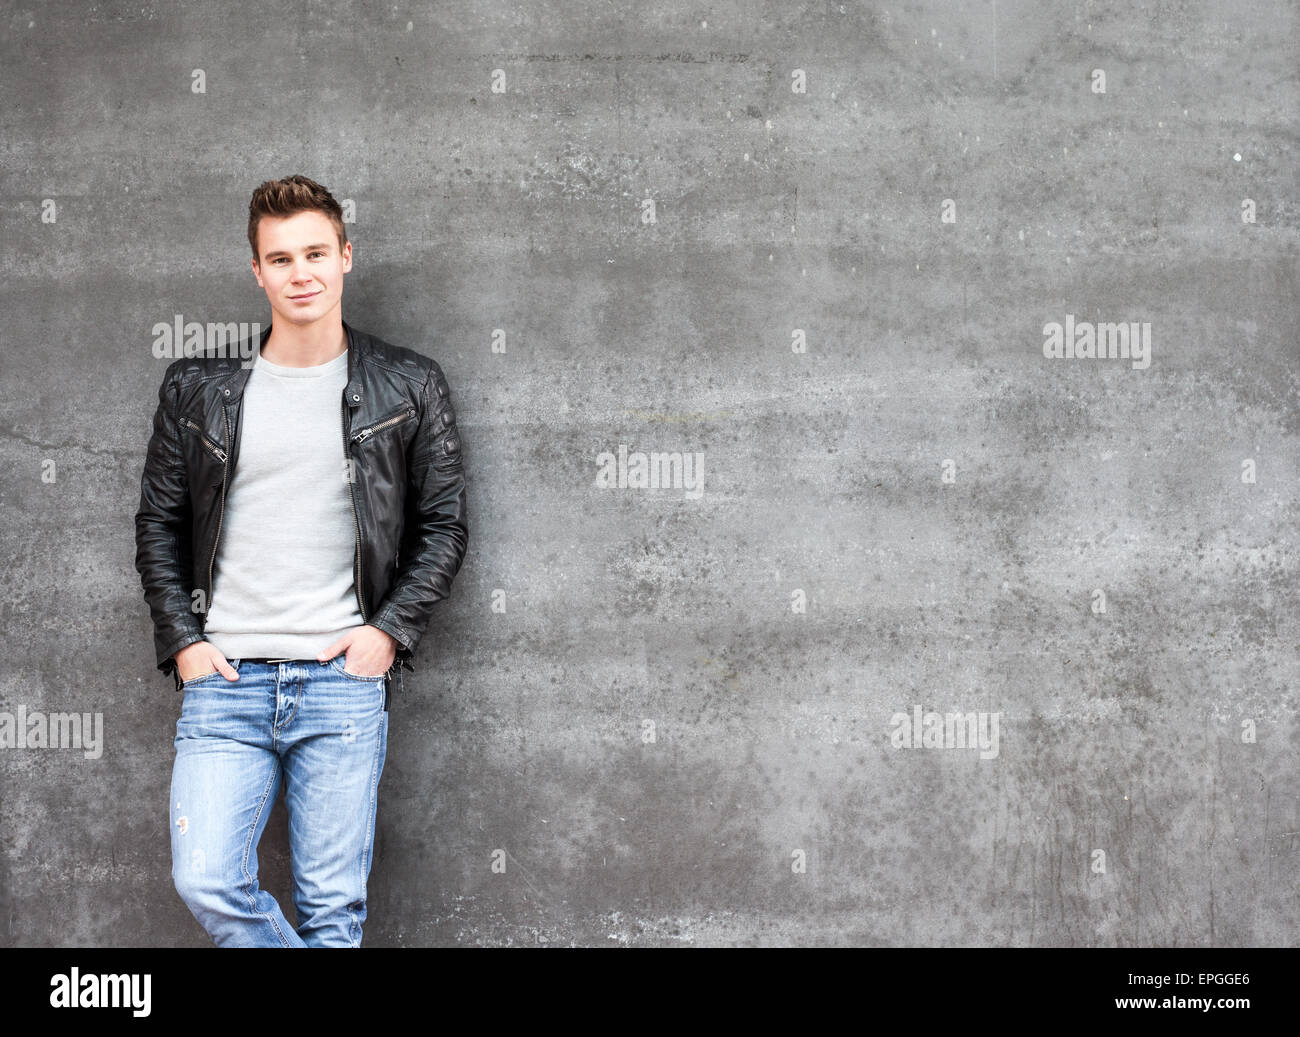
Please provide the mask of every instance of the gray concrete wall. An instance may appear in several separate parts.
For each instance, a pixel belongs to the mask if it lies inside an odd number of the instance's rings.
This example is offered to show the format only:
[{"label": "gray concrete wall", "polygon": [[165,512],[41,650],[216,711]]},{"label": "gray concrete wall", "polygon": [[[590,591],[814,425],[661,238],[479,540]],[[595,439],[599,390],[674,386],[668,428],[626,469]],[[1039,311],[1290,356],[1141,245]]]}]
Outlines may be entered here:
[{"label": "gray concrete wall", "polygon": [[[1291,2],[1036,2],[191,4],[3,3],[0,193],[2,339],[0,709],[102,712],[103,751],[0,749],[0,944],[27,945],[207,944],[170,884],[167,798],[179,697],[153,667],[150,625],[134,569],[133,512],[163,361],[150,355],[156,321],[269,321],[244,238],[248,196],[261,180],[302,171],[356,207],[344,317],[359,327],[437,358],[449,378],[464,439],[472,520],[470,553],[394,709],[380,805],[366,944],[1294,945],[1300,932],[1296,533],[1300,422],[1297,329],[1297,9]],[[599,487],[597,456],[619,450],[701,452],[704,491]],[[1150,324],[1151,362],[1045,357],[1045,324],[1076,321]],[[900,747],[915,709],[985,715],[988,748]],[[263,882],[291,912],[283,803],[262,842]]]}]

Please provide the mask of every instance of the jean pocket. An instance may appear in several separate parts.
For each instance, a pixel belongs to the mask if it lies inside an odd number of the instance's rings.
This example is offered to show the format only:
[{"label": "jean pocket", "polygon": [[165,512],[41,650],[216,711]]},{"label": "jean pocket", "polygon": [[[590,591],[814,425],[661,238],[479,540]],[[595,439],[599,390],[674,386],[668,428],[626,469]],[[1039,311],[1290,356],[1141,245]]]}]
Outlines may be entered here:
[{"label": "jean pocket", "polygon": [[351,680],[362,682],[373,682],[384,678],[385,674],[366,676],[355,674],[348,671],[344,668],[345,655],[339,655],[329,660],[330,666],[342,675]]},{"label": "jean pocket", "polygon": [[[227,680],[220,671],[214,670],[183,681],[181,683],[181,690],[183,691],[193,685],[200,683],[209,681],[215,677],[220,677],[224,680]],[[228,664],[234,668],[238,674],[240,660],[237,658],[227,660]]]}]

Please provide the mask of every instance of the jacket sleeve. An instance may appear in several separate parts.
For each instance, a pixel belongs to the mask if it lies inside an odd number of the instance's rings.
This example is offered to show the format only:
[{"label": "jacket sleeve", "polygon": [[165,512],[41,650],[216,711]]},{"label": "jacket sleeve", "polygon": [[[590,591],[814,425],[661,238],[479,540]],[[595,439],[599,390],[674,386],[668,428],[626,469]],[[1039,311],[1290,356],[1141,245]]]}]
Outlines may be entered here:
[{"label": "jacket sleeve", "polygon": [[203,639],[201,628],[191,606],[189,562],[192,557],[192,521],[188,474],[177,425],[178,394],[174,364],[168,368],[161,386],[141,482],[140,504],[135,517],[136,543],[136,565],[153,622],[157,668],[165,674],[175,672],[174,654],[186,645]]},{"label": "jacket sleeve", "polygon": [[389,592],[368,623],[386,631],[400,643],[396,655],[408,664],[425,630],[436,603],[448,597],[453,580],[462,563],[468,544],[467,500],[460,441],[448,384],[438,364],[431,361],[431,369],[421,389],[420,422],[408,448],[406,497],[400,568]]}]

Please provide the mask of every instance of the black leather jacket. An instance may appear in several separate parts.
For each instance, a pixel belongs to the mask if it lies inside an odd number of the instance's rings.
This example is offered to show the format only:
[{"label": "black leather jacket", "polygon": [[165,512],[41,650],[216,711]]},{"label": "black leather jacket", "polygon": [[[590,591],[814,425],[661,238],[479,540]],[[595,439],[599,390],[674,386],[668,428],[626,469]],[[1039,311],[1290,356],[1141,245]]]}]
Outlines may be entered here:
[{"label": "black leather jacket", "polygon": [[[348,339],[347,384],[341,401],[344,450],[354,466],[350,488],[357,531],[353,574],[362,621],[387,632],[400,643],[389,676],[403,667],[414,672],[411,658],[437,602],[447,597],[468,543],[466,491],[459,438],[448,385],[438,364],[422,354],[390,344],[343,323]],[[202,638],[226,496],[239,458],[243,391],[251,371],[238,356],[180,358],[169,365],[161,386],[141,483],[141,500],[135,520],[138,569],[153,622],[158,669],[182,685],[172,656],[183,647]],[[271,334],[267,327],[257,348]]]}]

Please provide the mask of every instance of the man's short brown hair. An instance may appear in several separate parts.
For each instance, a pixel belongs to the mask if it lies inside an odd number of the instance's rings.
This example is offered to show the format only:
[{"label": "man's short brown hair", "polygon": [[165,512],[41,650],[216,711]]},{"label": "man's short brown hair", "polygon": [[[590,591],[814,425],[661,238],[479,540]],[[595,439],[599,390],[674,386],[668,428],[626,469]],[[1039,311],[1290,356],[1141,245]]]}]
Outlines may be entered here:
[{"label": "man's short brown hair", "polygon": [[284,178],[269,180],[258,186],[253,193],[249,207],[248,238],[254,259],[260,264],[257,242],[258,225],[263,216],[283,218],[305,211],[319,211],[329,218],[335,226],[341,251],[348,241],[341,206],[326,188],[305,176],[296,174]]}]

